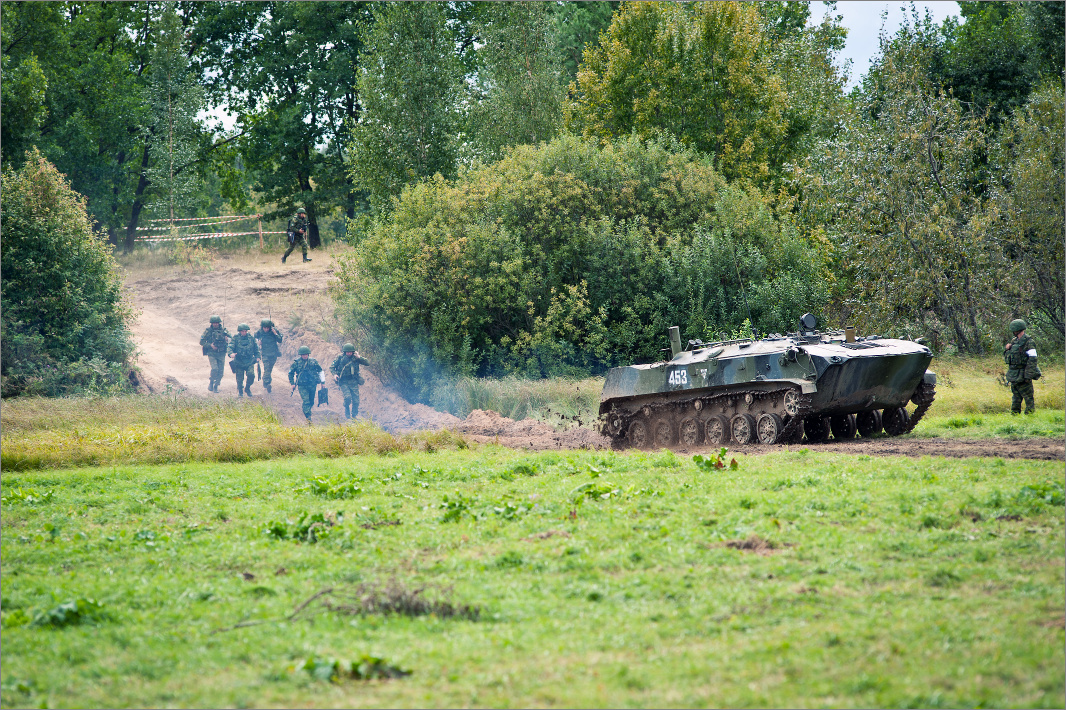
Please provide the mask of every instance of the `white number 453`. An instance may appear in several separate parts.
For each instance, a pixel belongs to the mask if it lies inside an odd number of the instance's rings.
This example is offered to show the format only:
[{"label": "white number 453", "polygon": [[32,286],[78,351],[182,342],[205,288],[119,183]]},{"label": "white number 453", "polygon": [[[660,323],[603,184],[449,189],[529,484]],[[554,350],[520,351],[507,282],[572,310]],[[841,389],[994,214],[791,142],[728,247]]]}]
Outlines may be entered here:
[{"label": "white number 453", "polygon": [[677,386],[680,385],[684,385],[688,384],[688,375],[687,370],[675,370],[670,372],[668,379],[668,384]]}]

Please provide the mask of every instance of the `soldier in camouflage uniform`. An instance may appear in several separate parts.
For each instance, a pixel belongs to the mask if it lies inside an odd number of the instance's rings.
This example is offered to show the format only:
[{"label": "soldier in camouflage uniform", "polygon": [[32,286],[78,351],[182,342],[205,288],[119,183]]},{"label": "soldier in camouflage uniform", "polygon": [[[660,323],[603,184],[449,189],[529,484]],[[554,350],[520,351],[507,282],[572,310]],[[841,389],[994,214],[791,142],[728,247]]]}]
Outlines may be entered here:
[{"label": "soldier in camouflage uniform", "polygon": [[309,357],[311,351],[308,346],[301,346],[298,351],[299,356],[291,364],[288,374],[289,383],[293,386],[293,390],[299,388],[301,396],[303,413],[308,423],[311,423],[311,411],[314,404],[316,388],[325,381],[324,374],[320,365],[315,359]]},{"label": "soldier in camouflage uniform", "polygon": [[200,341],[204,355],[208,357],[211,368],[209,383],[209,391],[218,392],[218,386],[221,381],[224,372],[223,368],[227,346],[227,342],[231,336],[223,326],[220,316],[214,315],[209,318],[209,326],[202,335]]},{"label": "soldier in camouflage uniform", "polygon": [[349,419],[357,416],[359,405],[359,386],[365,382],[359,372],[359,365],[369,365],[368,361],[360,356],[352,343],[345,343],[342,347],[342,354],[337,357],[330,366],[330,371],[338,385],[344,399],[345,416]]},{"label": "soldier in camouflage uniform", "polygon": [[284,254],[282,258],[283,265],[287,258],[295,249],[298,244],[302,247],[303,262],[308,262],[312,260],[307,257],[308,246],[307,233],[309,225],[306,212],[303,207],[299,207],[296,214],[289,220],[287,232],[289,236],[290,245],[288,249]]},{"label": "soldier in camouflage uniform", "polygon": [[1027,323],[1019,318],[1010,323],[1010,329],[1015,338],[1005,346],[1004,359],[1008,367],[1006,378],[1012,389],[1012,414],[1020,414],[1023,400],[1026,406],[1026,414],[1035,413],[1035,397],[1033,381],[1041,376],[1036,360],[1037,354],[1032,338],[1025,334]]},{"label": "soldier in camouflage uniform", "polygon": [[262,383],[267,392],[271,393],[272,369],[280,355],[280,346],[283,336],[275,329],[272,321],[264,318],[261,322],[261,330],[256,333],[255,337],[259,342],[262,361]]},{"label": "soldier in camouflage uniform", "polygon": [[245,393],[251,397],[250,385],[255,382],[255,363],[260,360],[260,354],[258,344],[250,332],[250,327],[243,323],[238,326],[238,335],[231,340],[228,351],[232,362],[231,366],[235,373],[238,390],[238,396],[242,397]]}]

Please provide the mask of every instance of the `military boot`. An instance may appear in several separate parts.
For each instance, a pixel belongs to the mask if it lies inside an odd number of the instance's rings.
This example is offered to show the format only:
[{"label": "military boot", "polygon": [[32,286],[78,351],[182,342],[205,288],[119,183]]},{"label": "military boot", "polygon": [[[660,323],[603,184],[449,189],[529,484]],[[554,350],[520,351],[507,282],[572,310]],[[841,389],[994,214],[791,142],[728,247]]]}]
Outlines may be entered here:
[{"label": "military boot", "polygon": [[271,385],[268,383],[264,384],[264,386],[267,393],[271,393]]},{"label": "military boot", "polygon": [[245,387],[245,392],[250,398],[252,395],[250,388],[250,385]]},{"label": "military boot", "polygon": [[350,409],[350,404],[346,402],[344,404],[344,412],[346,420],[351,418]]},{"label": "military boot", "polygon": [[304,264],[305,263],[310,262],[313,260],[305,256],[303,259]]},{"label": "military boot", "polygon": [[283,255],[281,259],[281,263],[286,263],[287,256]]}]

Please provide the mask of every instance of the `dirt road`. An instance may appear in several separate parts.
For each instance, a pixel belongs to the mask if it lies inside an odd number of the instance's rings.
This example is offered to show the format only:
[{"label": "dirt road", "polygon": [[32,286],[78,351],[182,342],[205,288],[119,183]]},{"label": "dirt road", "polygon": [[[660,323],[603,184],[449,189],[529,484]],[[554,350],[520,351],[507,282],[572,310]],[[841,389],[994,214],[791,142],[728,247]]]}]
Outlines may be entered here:
[{"label": "dirt road", "polygon": [[[269,316],[283,335],[282,354],[273,371],[273,392],[267,394],[259,381],[253,387],[254,396],[275,410],[286,424],[304,423],[299,395],[291,395],[286,373],[301,344],[311,347],[313,356],[326,369],[339,352],[340,340],[326,341],[318,333],[336,331],[327,290],[332,273],[332,260],[327,254],[313,253],[314,261],[302,264],[296,259],[283,266],[275,253],[221,259],[212,272],[201,273],[159,269],[127,273],[126,284],[140,313],[133,333],[139,349],[140,380],[144,389],[154,392],[182,391],[205,398],[236,398],[236,378],[227,369],[218,394],[207,391],[209,368],[198,341],[212,314],[224,315],[227,329],[235,335],[238,323],[245,322],[257,330],[260,320]],[[360,416],[371,420],[393,433],[450,428],[472,440],[534,450],[611,447],[609,441],[591,429],[577,428],[558,432],[547,425],[532,421],[513,421],[495,413],[477,410],[464,420],[420,404],[409,403],[375,377],[373,363],[362,370],[367,383],[360,388]],[[1066,452],[1062,439],[997,440],[915,439],[862,440],[806,446],[812,450],[881,456],[889,455],[966,457],[971,456],[1053,460],[1064,460]],[[330,404],[313,408],[313,424],[343,422],[343,404],[336,386],[330,388]],[[734,446],[735,451],[752,454],[780,451],[782,447]],[[710,448],[681,452],[689,455]]]}]

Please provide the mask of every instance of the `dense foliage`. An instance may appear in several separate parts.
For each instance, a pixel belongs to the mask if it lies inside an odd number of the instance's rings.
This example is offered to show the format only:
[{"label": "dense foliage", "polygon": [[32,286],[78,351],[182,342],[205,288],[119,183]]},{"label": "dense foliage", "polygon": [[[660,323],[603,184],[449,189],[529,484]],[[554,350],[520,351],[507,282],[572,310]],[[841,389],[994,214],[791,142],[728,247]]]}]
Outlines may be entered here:
[{"label": "dense foliage", "polygon": [[711,160],[668,139],[644,141],[634,136],[600,147],[598,142],[565,135],[539,147],[518,147],[497,164],[471,169],[453,181],[436,179],[405,188],[389,218],[381,220],[340,269],[339,299],[353,329],[364,329],[363,344],[407,395],[428,400],[440,375],[580,375],[637,359],[654,360],[663,346],[666,328],[678,324],[686,338],[703,338],[738,327],[746,317],[738,276],[744,280],[754,325],[761,331],[785,331],[806,310],[818,310],[826,300],[825,282],[818,251],[799,237],[790,222],[777,219],[758,191],[729,184],[711,165]]},{"label": "dense foliage", "polygon": [[2,257],[2,353],[0,357],[3,396],[22,394],[58,395],[79,391],[113,391],[128,386],[124,376],[133,347],[127,327],[131,312],[123,300],[117,266],[105,240],[93,232],[83,197],[73,192],[65,178],[35,150],[20,171],[4,169],[2,181],[4,199],[0,208],[0,220],[3,224]]}]

